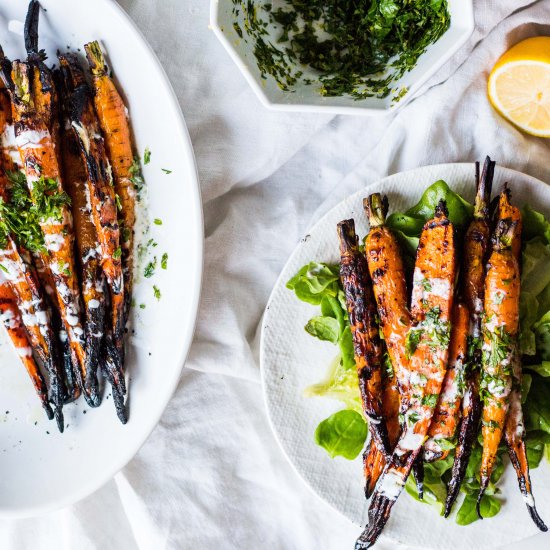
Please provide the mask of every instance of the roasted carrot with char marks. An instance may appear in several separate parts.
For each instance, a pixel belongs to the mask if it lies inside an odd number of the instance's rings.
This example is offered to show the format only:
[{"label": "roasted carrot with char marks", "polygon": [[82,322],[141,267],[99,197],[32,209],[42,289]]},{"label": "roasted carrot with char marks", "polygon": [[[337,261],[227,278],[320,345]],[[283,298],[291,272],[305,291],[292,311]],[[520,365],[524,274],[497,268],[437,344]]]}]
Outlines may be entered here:
[{"label": "roasted carrot with char marks", "polygon": [[2,280],[0,283],[0,317],[13,344],[18,356],[26,369],[48,418],[51,420],[54,416],[49,402],[47,386],[45,381],[33,357],[32,347],[27,335],[17,304],[17,299],[7,281]]},{"label": "roasted carrot with char marks", "polygon": [[409,360],[406,349],[406,337],[411,325],[411,319],[409,310],[407,306],[407,289],[404,266],[398,241],[393,233],[385,224],[388,208],[388,198],[377,193],[364,200],[364,206],[370,225],[370,230],[365,240],[365,250],[370,274],[372,278],[374,293],[377,304],[381,327],[393,368],[397,377],[403,411],[407,408],[410,381],[409,376]]},{"label": "roasted carrot with char marks", "polygon": [[95,41],[84,45],[89,65],[92,73],[95,108],[105,140],[106,149],[110,160],[113,171],[115,189],[120,201],[120,217],[123,271],[124,270],[125,317],[128,317],[132,292],[134,256],[133,252],[135,219],[136,191],[133,179],[135,175],[135,163],[127,108],[110,75],[99,43]]},{"label": "roasted carrot with char marks", "polygon": [[[390,447],[393,451],[401,433],[401,428],[399,423],[400,401],[400,397],[397,380],[393,369],[386,368],[383,374],[383,381],[382,408],[383,416],[386,422]],[[366,480],[365,491],[366,497],[370,498],[383,471],[386,465],[386,460],[383,452],[379,450],[374,441],[371,440],[370,444],[363,457],[365,480]]]},{"label": "roasted carrot with char marks", "polygon": [[[521,399],[522,377],[522,369],[521,358],[516,347],[513,360],[512,377],[512,388],[508,415],[505,426],[504,437],[508,450],[509,457],[517,475],[519,488],[530,515],[533,521],[541,531],[546,532],[548,529],[536,510],[535,501],[532,490],[527,453],[525,442],[525,429]],[[499,199],[499,218],[510,220],[516,225],[511,244],[512,253],[519,264],[521,252],[522,219],[519,209],[510,203],[510,192],[507,184]]]},{"label": "roasted carrot with char marks", "polygon": [[506,417],[509,407],[514,356],[517,352],[517,338],[519,326],[519,303],[520,283],[519,264],[512,250],[512,242],[517,223],[508,218],[504,219],[499,218],[492,239],[492,251],[488,261],[484,301],[484,318],[482,329],[483,347],[481,383],[481,390],[483,398],[482,426],[483,448],[480,475],[480,490],[478,498],[478,515],[482,496],[489,484],[505,426]]},{"label": "roasted carrot with char marks", "polygon": [[105,278],[101,263],[101,251],[98,246],[98,237],[94,223],[89,194],[86,183],[88,175],[81,153],[80,143],[73,129],[68,109],[70,91],[73,87],[68,64],[78,63],[74,56],[60,56],[61,70],[59,86],[64,108],[62,112],[63,129],[61,135],[61,146],[63,162],[63,173],[65,186],[70,197],[75,229],[77,258],[80,268],[82,294],[85,317],[86,351],[86,373],[85,386],[92,392],[99,392],[97,370],[102,358],[103,345],[107,307],[105,291]]},{"label": "roasted carrot with char marks", "polygon": [[480,175],[480,165],[476,161],[476,193],[474,217],[466,232],[463,245],[461,294],[470,316],[468,337],[469,341],[466,376],[466,388],[462,403],[462,416],[459,427],[451,478],[448,484],[444,515],[448,517],[459,493],[466,471],[473,445],[477,437],[482,408],[479,393],[479,376],[481,365],[481,322],[483,315],[483,310],[485,283],[485,265],[488,253],[490,240],[489,207],[495,164],[488,156]]},{"label": "roasted carrot with char marks", "polygon": [[410,399],[403,426],[403,430],[390,461],[381,478],[369,508],[369,524],[356,543],[356,549],[370,548],[376,541],[389,518],[391,509],[401,492],[416,459],[421,451],[432,419],[447,367],[451,314],[453,303],[456,268],[454,236],[453,226],[447,216],[445,204],[442,200],[436,209],[434,218],[425,224],[420,239],[415,266],[411,306],[412,326],[407,337],[408,348],[410,355]]},{"label": "roasted carrot with char marks", "polygon": [[443,439],[450,440],[455,437],[460,418],[462,397],[464,392],[464,381],[468,347],[469,312],[463,303],[456,303],[453,312],[450,344],[449,351],[449,363],[437,405],[428,434],[429,438],[424,447],[424,458],[427,462],[442,459],[448,456],[449,450],[440,446],[439,440]]},{"label": "roasted carrot with char marks", "polygon": [[383,348],[378,328],[376,307],[366,260],[359,248],[354,221],[350,219],[340,222],[337,227],[340,246],[340,277],[344,291],[354,346],[355,361],[358,374],[364,414],[368,418],[370,433],[379,450],[387,456],[391,453],[386,425],[382,412],[382,378]]},{"label": "roasted carrot with char marks", "polygon": [[88,403],[93,407],[99,404],[98,396],[90,395],[83,386],[86,373],[84,342],[84,333],[80,318],[80,297],[73,255],[74,236],[72,229],[72,217],[68,204],[69,200],[63,189],[57,155],[57,148],[47,123],[36,113],[33,98],[42,92],[31,89],[29,75],[32,69],[28,64],[14,61],[12,70],[14,115],[16,140],[24,166],[31,198],[35,206],[40,212],[40,226],[44,236],[45,246],[48,252],[48,264],[54,279],[58,306],[70,344],[79,362],[79,382]]},{"label": "roasted carrot with char marks", "polygon": [[122,249],[119,243],[120,234],[117,216],[117,208],[110,163],[107,157],[104,141],[94,108],[91,92],[76,56],[68,54],[59,56],[64,83],[70,103],[70,112],[71,126],[78,144],[86,175],[85,183],[90,202],[93,223],[99,243],[101,265],[110,291],[111,305],[111,329],[106,335],[106,351],[109,355],[104,363],[110,381],[116,388],[117,398],[126,394],[123,364],[123,345],[125,318],[124,286],[122,267]]}]

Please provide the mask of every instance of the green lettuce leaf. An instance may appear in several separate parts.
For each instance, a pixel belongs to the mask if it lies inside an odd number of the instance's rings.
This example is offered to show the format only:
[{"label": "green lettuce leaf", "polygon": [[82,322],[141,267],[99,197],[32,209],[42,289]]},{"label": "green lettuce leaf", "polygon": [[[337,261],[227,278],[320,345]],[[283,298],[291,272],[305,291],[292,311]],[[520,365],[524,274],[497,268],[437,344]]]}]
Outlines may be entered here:
[{"label": "green lettuce leaf", "polygon": [[328,296],[337,297],[339,289],[339,266],[314,262],[312,262],[301,268],[298,273],[287,282],[287,288],[294,291],[297,297],[302,301],[315,305],[320,305],[324,296]]},{"label": "green lettuce leaf", "polygon": [[523,232],[523,238],[526,240],[530,240],[536,237],[541,237],[545,239],[547,243],[550,243],[550,224],[546,219],[544,215],[534,210],[527,204],[522,210]]},{"label": "green lettuce leaf", "polygon": [[363,449],[367,436],[368,430],[367,425],[361,414],[354,410],[342,410],[332,415],[320,423],[315,432],[315,442],[320,446],[324,448],[331,457],[341,456],[349,460],[355,459]]},{"label": "green lettuce leaf", "polygon": [[[478,520],[479,518],[476,509],[477,495],[470,494],[466,496],[457,514],[456,523],[462,526],[468,525]],[[500,500],[493,496],[485,494],[482,498],[480,506],[481,515],[485,518],[489,518],[494,516],[499,513],[501,506]]]},{"label": "green lettuce leaf", "polygon": [[361,412],[362,408],[357,373],[353,359],[351,360],[352,364],[345,365],[343,359],[339,355],[332,363],[324,380],[305,389],[304,394],[307,398],[316,396],[333,398],[340,401],[348,408]]}]

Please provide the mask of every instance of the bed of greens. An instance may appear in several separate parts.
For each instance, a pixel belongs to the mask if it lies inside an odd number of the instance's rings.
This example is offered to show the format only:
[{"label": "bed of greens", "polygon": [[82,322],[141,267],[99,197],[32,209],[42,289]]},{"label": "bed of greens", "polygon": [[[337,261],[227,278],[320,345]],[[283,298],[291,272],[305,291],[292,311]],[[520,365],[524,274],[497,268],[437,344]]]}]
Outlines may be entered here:
[{"label": "bed of greens", "polygon": [[[317,314],[306,323],[305,329],[312,337],[335,344],[338,352],[324,380],[306,389],[305,396],[323,396],[343,402],[344,408],[319,423],[314,435],[315,442],[333,458],[339,456],[349,460],[355,459],[364,448],[368,433],[368,428],[362,412],[352,338],[348,318],[345,299],[339,276],[339,265],[311,262],[300,269],[286,285],[300,300],[318,307]],[[550,223],[544,216],[527,205],[522,210],[524,228],[523,233],[520,315],[520,347],[523,358],[522,399],[527,433],[526,441],[530,468],[536,468],[544,459],[550,461]],[[472,218],[473,206],[449,188],[445,182],[440,180],[428,187],[417,204],[405,212],[391,214],[386,223],[397,235],[412,269],[420,233],[425,222],[432,217],[436,206],[442,198],[446,201],[450,219],[459,232],[464,230]],[[442,513],[454,458],[455,441],[444,441],[451,452],[445,459],[425,464],[424,497],[420,501],[412,475],[407,482],[406,490],[415,500],[435,506]],[[479,440],[473,450],[461,491],[466,494],[454,520],[460,525],[467,525],[478,519],[475,506],[479,487],[479,470],[482,448]],[[499,494],[498,482],[504,471],[505,448],[503,444],[499,450],[498,461],[491,478],[491,484],[481,503],[481,514],[487,518],[498,514],[502,504]],[[388,358],[385,364],[387,370],[392,368]]]}]

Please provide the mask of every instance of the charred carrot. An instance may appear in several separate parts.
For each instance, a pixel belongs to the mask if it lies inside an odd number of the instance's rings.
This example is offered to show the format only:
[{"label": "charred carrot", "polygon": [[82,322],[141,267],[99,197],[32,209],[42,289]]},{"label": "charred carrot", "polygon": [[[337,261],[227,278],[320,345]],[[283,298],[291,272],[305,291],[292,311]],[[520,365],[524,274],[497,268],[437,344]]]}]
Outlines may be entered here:
[{"label": "charred carrot", "polygon": [[492,251],[489,259],[485,284],[484,310],[485,314],[482,328],[483,346],[481,389],[483,400],[482,425],[483,449],[480,473],[480,490],[478,498],[478,515],[481,499],[489,483],[496,459],[498,447],[502,438],[509,404],[512,381],[513,358],[517,350],[517,337],[519,325],[519,305],[520,279],[518,262],[512,251],[512,240],[517,223],[509,219],[499,219],[492,240]]},{"label": "charred carrot", "polygon": [[420,239],[415,266],[411,307],[412,325],[407,338],[408,348],[411,354],[409,379],[411,388],[409,406],[404,415],[403,430],[390,461],[383,474],[371,501],[369,509],[369,524],[356,543],[356,549],[368,548],[375,543],[387,522],[393,505],[399,496],[415,461],[422,449],[437,402],[446,371],[450,333],[450,325],[456,272],[453,227],[447,216],[445,204],[442,200],[436,209],[434,218],[425,224]]},{"label": "charred carrot", "polygon": [[136,192],[134,183],[135,171],[135,163],[127,108],[110,75],[99,43],[95,41],[84,45],[93,80],[94,102],[99,121],[105,140],[106,150],[112,166],[115,190],[120,202],[120,224],[121,228],[122,260],[124,272],[125,316],[128,317],[132,291],[134,258],[133,257]]},{"label": "charred carrot", "polygon": [[479,393],[479,376],[481,365],[481,322],[483,315],[483,309],[485,282],[485,266],[490,242],[489,206],[495,163],[487,156],[481,176],[479,163],[476,162],[476,193],[474,217],[468,228],[464,239],[462,261],[462,275],[461,294],[470,316],[468,363],[466,371],[466,388],[462,403],[462,416],[459,427],[451,478],[448,484],[444,515],[448,517],[459,493],[466,471],[473,445],[477,437],[482,408]]},{"label": "charred carrot", "polygon": [[[63,130],[61,136],[61,147],[63,162],[63,171],[65,186],[70,197],[76,236],[76,250],[80,267],[80,277],[85,319],[86,373],[85,386],[92,392],[99,392],[97,372],[101,359],[104,337],[107,308],[105,290],[105,278],[101,263],[101,250],[98,246],[98,237],[93,218],[91,201],[87,186],[88,174],[81,152],[81,145],[72,127],[70,116],[70,95],[73,88],[70,65],[76,64],[77,60],[72,56],[60,56],[61,74],[59,87],[65,108],[62,111]],[[82,75],[81,71],[77,65],[75,71]]]},{"label": "charred carrot", "polygon": [[[70,201],[63,189],[57,154],[58,149],[46,121],[36,113],[33,99],[37,91],[30,88],[29,74],[34,68],[22,62],[14,62],[12,70],[14,115],[16,139],[25,170],[31,198],[35,207],[39,212],[39,224],[44,236],[45,246],[48,252],[48,264],[54,278],[58,306],[71,347],[79,361],[79,383],[82,388],[86,373],[84,342],[84,333],[80,318],[80,299],[73,255],[74,238],[72,228],[72,218],[68,204]],[[88,403],[93,407],[99,404],[98,396],[91,395],[84,389],[84,394]]]},{"label": "charred carrot", "polygon": [[[393,450],[399,438],[401,430],[399,421],[400,403],[400,396],[396,377],[390,361],[383,374],[382,412],[386,423],[388,434],[390,449]],[[386,465],[386,460],[383,452],[378,449],[374,441],[371,440],[370,444],[363,457],[365,481],[366,479],[365,491],[366,497],[370,498],[381,475]]]},{"label": "charred carrot", "polygon": [[372,286],[365,257],[359,250],[354,221],[350,219],[340,222],[337,227],[340,246],[340,277],[344,291],[354,345],[356,366],[358,374],[364,414],[368,418],[371,435],[380,451],[389,457],[390,451],[386,425],[382,412],[382,379],[383,349],[378,327],[376,307],[372,290]]},{"label": "charred carrot", "polygon": [[424,447],[424,458],[427,462],[445,458],[449,452],[448,448],[442,448],[439,441],[443,439],[449,440],[455,437],[460,417],[460,407],[464,391],[464,381],[468,347],[469,313],[463,303],[456,303],[453,312],[448,366],[440,395],[428,434],[429,438]]},{"label": "charred carrot", "polygon": [[377,193],[369,196],[364,202],[364,206],[370,225],[370,230],[365,241],[365,252],[372,281],[382,330],[392,365],[398,381],[402,404],[402,409],[406,410],[409,397],[409,359],[406,347],[406,339],[411,323],[411,319],[407,304],[407,288],[404,268],[399,244],[393,232],[385,225],[385,221],[388,209],[388,199]]},{"label": "charred carrot", "polygon": [[48,418],[50,421],[53,417],[53,413],[49,401],[46,383],[33,357],[32,347],[25,330],[17,304],[17,299],[7,281],[0,281],[0,317],[13,344],[18,356],[26,369]]},{"label": "charred carrot", "polygon": [[[513,360],[512,377],[512,390],[510,396],[510,404],[505,426],[504,436],[510,459],[517,476],[519,488],[530,515],[533,521],[541,531],[546,532],[548,529],[536,510],[535,501],[532,490],[527,453],[525,442],[525,427],[521,399],[522,377],[522,366],[518,351],[516,346]],[[510,191],[507,185],[499,197],[498,218],[510,220],[516,225],[511,244],[512,253],[519,264],[521,252],[522,219],[519,209],[510,203]]]}]

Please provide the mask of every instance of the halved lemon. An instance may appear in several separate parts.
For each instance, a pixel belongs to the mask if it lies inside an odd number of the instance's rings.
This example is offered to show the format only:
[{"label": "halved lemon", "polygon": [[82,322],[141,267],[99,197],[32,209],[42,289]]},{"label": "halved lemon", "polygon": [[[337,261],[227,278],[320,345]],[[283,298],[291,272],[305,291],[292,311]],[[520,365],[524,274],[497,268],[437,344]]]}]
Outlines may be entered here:
[{"label": "halved lemon", "polygon": [[500,58],[491,71],[488,82],[488,96],[493,107],[505,118],[522,130],[532,135],[543,137],[550,137],[550,37],[533,37],[525,40],[515,45]]}]

